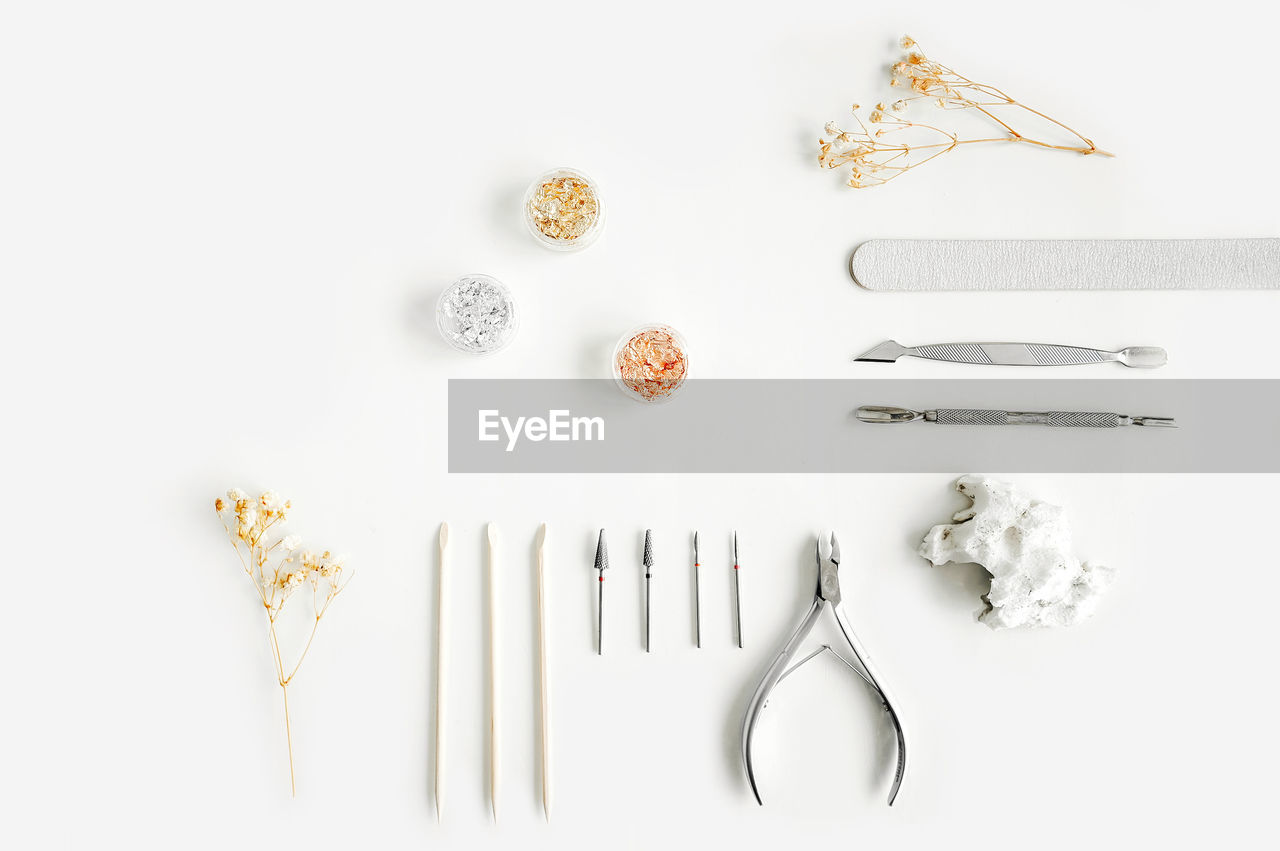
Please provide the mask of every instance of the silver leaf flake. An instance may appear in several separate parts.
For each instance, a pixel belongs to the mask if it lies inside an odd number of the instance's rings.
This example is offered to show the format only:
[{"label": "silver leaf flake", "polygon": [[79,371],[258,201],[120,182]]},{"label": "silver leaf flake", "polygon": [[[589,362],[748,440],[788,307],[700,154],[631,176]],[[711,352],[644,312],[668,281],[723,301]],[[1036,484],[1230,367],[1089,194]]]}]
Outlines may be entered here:
[{"label": "silver leaf flake", "polygon": [[495,351],[507,343],[514,330],[514,306],[509,294],[501,284],[491,278],[480,276],[468,276],[459,280],[446,291],[440,302],[440,330],[452,344],[463,350],[479,353]]}]

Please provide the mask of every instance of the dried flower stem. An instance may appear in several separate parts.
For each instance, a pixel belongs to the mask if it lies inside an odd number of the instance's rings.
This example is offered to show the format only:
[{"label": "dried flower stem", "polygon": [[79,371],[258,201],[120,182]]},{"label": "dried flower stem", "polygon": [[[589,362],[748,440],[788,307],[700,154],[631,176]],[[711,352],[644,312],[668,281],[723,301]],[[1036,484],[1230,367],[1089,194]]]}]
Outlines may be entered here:
[{"label": "dried flower stem", "polygon": [[[1094,154],[1110,157],[1115,155],[1096,147],[1092,141],[1067,125],[1017,101],[1002,90],[988,84],[978,83],[925,56],[912,38],[904,36],[900,43],[908,52],[906,58],[893,66],[890,85],[910,87],[911,93],[888,105],[878,102],[866,123],[857,113],[858,105],[852,107],[858,130],[847,131],[830,122],[825,128],[827,136],[819,140],[819,163],[826,168],[849,167],[848,185],[859,189],[880,185],[963,145],[1012,142],[1087,155]],[[927,99],[943,110],[973,109],[1004,131],[1002,136],[961,139],[957,133],[929,123],[910,121],[901,116],[912,102]],[[1035,117],[1053,125],[1079,140],[1079,144],[1058,144],[1033,137],[1015,128],[1012,118],[1005,119],[996,113],[1001,109]],[[932,142],[894,142],[885,138],[912,128],[940,139]]]},{"label": "dried flower stem", "polygon": [[[269,490],[253,501],[241,490],[231,489],[225,499],[216,499],[215,508],[231,543],[266,612],[269,640],[277,681],[282,691],[290,774],[291,793],[296,795],[296,780],[288,696],[288,688],[312,646],[320,621],[337,595],[345,588],[351,577],[348,572],[344,579],[343,558],[332,556],[327,550],[320,555],[307,551],[297,552],[301,540],[295,535],[277,537],[269,543],[267,533],[284,522],[291,505]],[[277,630],[277,620],[287,600],[305,583],[311,586],[314,621],[302,651],[288,673]]]},{"label": "dried flower stem", "polygon": [[286,732],[287,744],[289,760],[291,791],[291,796],[296,796],[296,787],[295,770],[293,754],[290,717],[289,713],[287,684],[281,684],[282,691]]}]

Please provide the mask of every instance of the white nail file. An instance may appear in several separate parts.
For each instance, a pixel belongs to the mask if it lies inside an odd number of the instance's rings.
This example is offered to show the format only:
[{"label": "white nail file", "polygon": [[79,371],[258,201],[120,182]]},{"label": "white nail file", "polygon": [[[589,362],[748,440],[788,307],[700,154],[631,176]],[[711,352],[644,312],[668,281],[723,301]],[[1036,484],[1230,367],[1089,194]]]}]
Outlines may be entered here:
[{"label": "white nail file", "polygon": [[1125,240],[916,240],[874,239],[860,245],[852,255],[851,272],[858,285],[873,291],[1140,290],[1236,290],[1280,288],[1280,238],[1249,239]]}]

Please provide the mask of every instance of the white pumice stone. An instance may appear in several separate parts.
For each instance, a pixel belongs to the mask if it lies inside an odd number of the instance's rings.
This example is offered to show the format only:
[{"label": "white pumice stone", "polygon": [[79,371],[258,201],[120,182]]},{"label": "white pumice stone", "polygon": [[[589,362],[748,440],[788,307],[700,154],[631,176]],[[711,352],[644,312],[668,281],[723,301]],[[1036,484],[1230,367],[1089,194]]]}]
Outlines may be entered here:
[{"label": "white pumice stone", "polygon": [[933,526],[917,551],[935,566],[951,563],[978,563],[992,575],[990,590],[981,597],[986,606],[977,619],[993,629],[1029,626],[1064,626],[1079,623],[1092,615],[1102,595],[1114,580],[1114,568],[1079,560],[1073,553],[1070,527],[1064,508],[1034,499],[1008,483],[976,474],[958,478],[955,489],[972,500],[971,506],[954,514],[955,523]]}]

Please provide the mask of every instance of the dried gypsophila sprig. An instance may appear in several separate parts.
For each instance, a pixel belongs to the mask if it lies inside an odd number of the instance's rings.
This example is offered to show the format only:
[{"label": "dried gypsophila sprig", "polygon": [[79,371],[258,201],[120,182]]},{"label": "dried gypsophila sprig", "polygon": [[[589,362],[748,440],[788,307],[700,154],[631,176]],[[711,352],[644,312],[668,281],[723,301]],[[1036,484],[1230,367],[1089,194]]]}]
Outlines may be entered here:
[{"label": "dried gypsophila sprig", "polygon": [[[281,528],[292,505],[270,490],[253,500],[243,491],[233,488],[215,501],[215,508],[231,543],[266,612],[271,652],[283,698],[290,771],[291,794],[296,794],[296,786],[288,696],[288,688],[312,645],[319,623],[333,601],[351,579],[350,572],[345,572],[344,559],[325,551],[321,554],[300,550],[301,538],[296,535],[284,535]],[[306,643],[292,667],[286,668],[277,632],[277,621],[287,601],[304,586],[310,586],[314,619]]]},{"label": "dried gypsophila sprig", "polygon": [[[996,87],[974,81],[925,56],[914,39],[904,35],[899,44],[908,52],[905,59],[892,66],[890,86],[908,88],[911,93],[889,104],[877,103],[866,122],[858,115],[859,104],[852,107],[858,130],[842,130],[834,121],[825,125],[826,136],[819,140],[819,164],[827,168],[850,167],[849,186],[861,189],[883,184],[959,146],[998,142],[1018,142],[1048,149],[1067,151],[1084,155],[1095,154],[1110,157],[1115,155],[1097,148],[1092,141],[1065,124],[1019,102]],[[928,100],[942,110],[975,110],[1000,128],[1001,136],[961,139],[958,134],[929,123],[911,121],[902,116],[913,101]],[[1032,137],[1014,128],[1016,113],[1048,122],[1080,140],[1078,145],[1055,144]],[[914,127],[934,137],[937,141],[916,143],[891,141],[888,137]],[[995,113],[1008,108],[1005,120]]]}]

